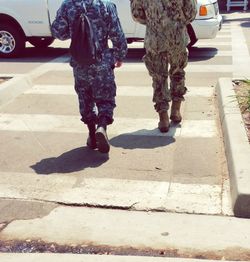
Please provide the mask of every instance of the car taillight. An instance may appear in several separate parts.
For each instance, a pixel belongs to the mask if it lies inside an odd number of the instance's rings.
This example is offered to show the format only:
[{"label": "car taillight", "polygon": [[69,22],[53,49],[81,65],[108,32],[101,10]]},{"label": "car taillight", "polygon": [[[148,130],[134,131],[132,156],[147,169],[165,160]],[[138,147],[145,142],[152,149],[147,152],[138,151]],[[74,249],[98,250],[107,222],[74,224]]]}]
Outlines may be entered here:
[{"label": "car taillight", "polygon": [[201,7],[200,5],[199,15],[202,16],[207,16],[208,13],[207,8],[207,7],[202,5]]},{"label": "car taillight", "polygon": [[201,5],[199,9],[199,16],[204,17],[206,16],[206,18],[212,18],[216,16],[215,9],[214,5],[213,4],[210,4],[206,5]]}]

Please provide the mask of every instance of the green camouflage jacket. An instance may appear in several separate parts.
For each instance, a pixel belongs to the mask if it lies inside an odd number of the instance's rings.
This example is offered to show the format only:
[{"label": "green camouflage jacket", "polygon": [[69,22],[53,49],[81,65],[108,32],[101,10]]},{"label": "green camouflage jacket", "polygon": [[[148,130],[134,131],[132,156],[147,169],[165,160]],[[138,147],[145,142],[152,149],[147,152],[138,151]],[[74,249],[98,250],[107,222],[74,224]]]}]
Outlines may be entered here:
[{"label": "green camouflage jacket", "polygon": [[189,38],[187,32],[186,25],[193,21],[195,18],[197,10],[196,9],[196,0],[130,0],[131,4],[131,10],[133,18],[138,22],[142,24],[146,25],[145,48],[152,51],[159,52],[174,50],[182,48],[186,48],[189,41]]}]

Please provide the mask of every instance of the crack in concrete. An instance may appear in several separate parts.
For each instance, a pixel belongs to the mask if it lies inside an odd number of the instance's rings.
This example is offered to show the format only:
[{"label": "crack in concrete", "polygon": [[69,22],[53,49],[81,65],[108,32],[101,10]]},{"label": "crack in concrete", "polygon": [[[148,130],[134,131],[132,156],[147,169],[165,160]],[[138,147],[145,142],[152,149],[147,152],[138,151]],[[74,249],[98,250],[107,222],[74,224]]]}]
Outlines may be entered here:
[{"label": "crack in concrete", "polygon": [[0,202],[2,200],[6,200],[13,201],[11,200],[18,201],[30,202],[39,203],[46,203],[59,205],[63,206],[74,207],[83,207],[104,209],[123,210],[128,210],[128,211],[132,210],[136,210],[135,207],[139,202],[136,202],[128,206],[122,206],[116,205],[118,206],[110,205],[95,204],[83,203],[70,203],[59,201],[47,200],[43,200],[34,198],[30,199],[14,198],[0,198]]},{"label": "crack in concrete", "polygon": [[[70,203],[58,201],[48,200],[34,199],[36,198],[30,199],[21,199],[15,198],[11,199],[7,198],[1,198],[0,200],[1,202],[1,199],[7,200],[28,201],[30,202],[45,203],[63,206],[68,207],[75,207],[103,209],[114,210],[132,211],[143,212],[152,212],[165,213],[188,214],[194,214],[193,212],[189,212],[185,210],[179,209],[181,210],[172,210],[164,207],[152,208],[141,207],[139,208],[135,206],[141,202],[136,202],[128,206],[122,206],[116,205],[118,206],[101,204],[81,203]],[[233,215],[229,214],[217,213],[219,214],[208,214],[196,212],[195,214],[198,215],[209,215],[218,216],[233,217]],[[23,219],[21,220],[25,220],[27,219]]]},{"label": "crack in concrete", "polygon": [[121,210],[134,211],[136,210],[135,206],[140,202],[136,202],[128,206],[121,206],[105,205],[97,204],[81,203],[83,204],[74,203],[56,202],[58,204],[63,206],[82,207],[95,208],[104,209]]}]

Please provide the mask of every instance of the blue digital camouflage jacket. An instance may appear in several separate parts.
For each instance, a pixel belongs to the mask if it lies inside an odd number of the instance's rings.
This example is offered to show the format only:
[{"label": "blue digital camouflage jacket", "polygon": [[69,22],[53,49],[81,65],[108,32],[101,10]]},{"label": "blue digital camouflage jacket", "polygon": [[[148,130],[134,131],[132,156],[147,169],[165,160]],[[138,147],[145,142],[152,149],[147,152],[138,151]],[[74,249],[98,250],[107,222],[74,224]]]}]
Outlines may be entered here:
[{"label": "blue digital camouflage jacket", "polygon": [[[63,40],[71,39],[73,30],[74,20],[79,13],[83,12],[83,8],[82,4],[84,2],[88,11],[88,14],[93,22],[93,26],[94,30],[98,37],[99,43],[103,50],[103,59],[108,62],[115,63],[115,61],[123,61],[127,53],[127,42],[120,23],[115,4],[108,0],[64,0],[61,6],[57,12],[56,18],[52,24],[51,30],[54,37]],[[112,50],[108,48],[107,42],[109,38],[113,46]],[[70,62],[74,67],[74,60]]]}]

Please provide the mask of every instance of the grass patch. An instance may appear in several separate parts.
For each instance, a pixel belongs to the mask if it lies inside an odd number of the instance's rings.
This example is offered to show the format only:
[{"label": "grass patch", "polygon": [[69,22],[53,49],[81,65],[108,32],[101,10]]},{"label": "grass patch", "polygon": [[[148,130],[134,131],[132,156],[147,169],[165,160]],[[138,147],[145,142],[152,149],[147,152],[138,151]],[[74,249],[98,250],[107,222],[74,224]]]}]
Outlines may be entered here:
[{"label": "grass patch", "polygon": [[250,80],[248,79],[244,79],[246,80],[234,81],[235,85],[235,88],[236,96],[239,106],[242,116],[246,129],[249,142],[250,142]]},{"label": "grass patch", "polygon": [[238,100],[240,107],[240,108],[243,113],[247,111],[250,112],[250,80],[242,80],[242,84],[239,85],[239,88],[235,88],[237,89],[236,96]]}]

